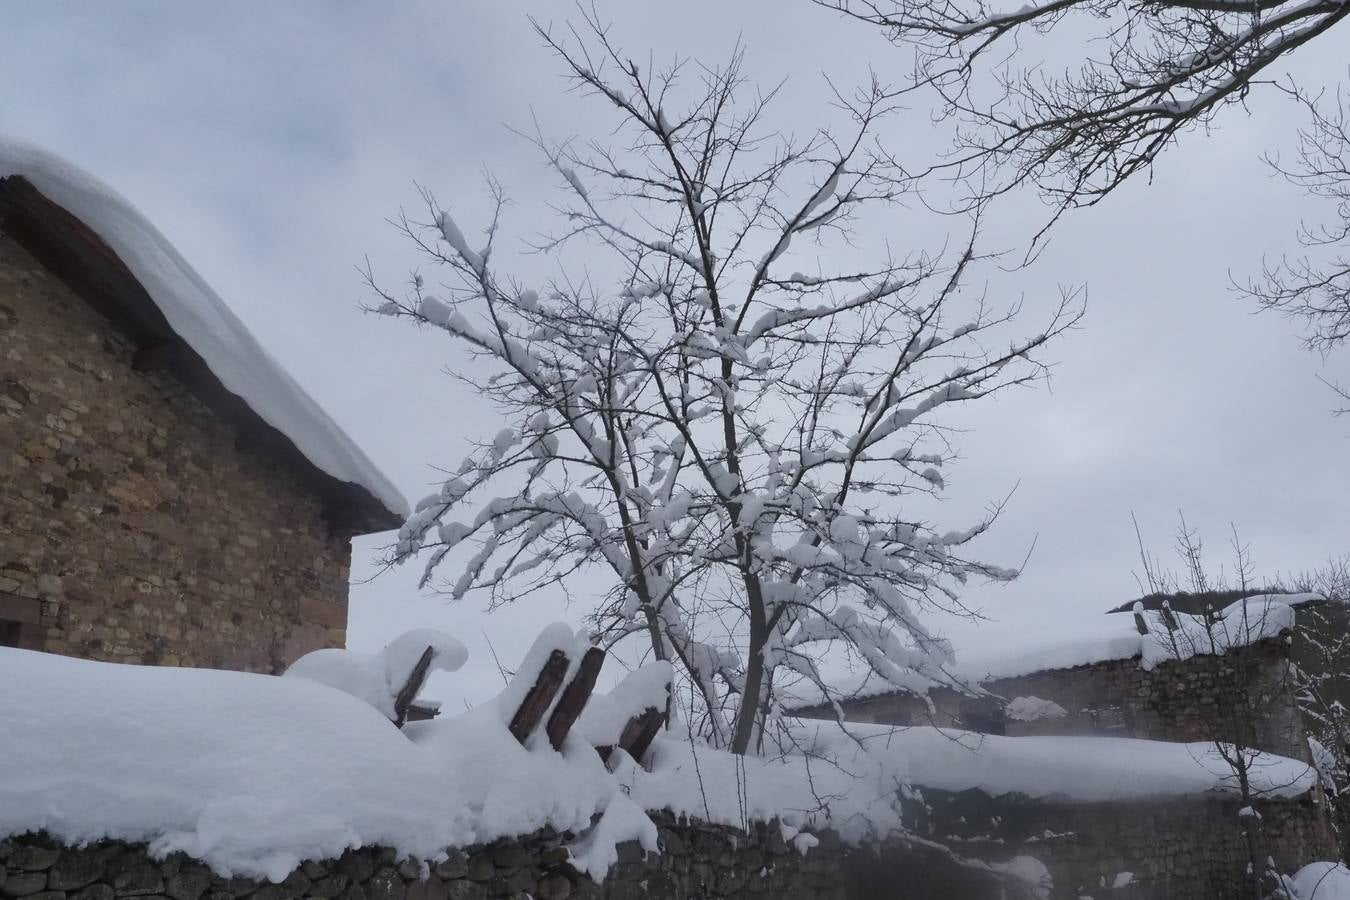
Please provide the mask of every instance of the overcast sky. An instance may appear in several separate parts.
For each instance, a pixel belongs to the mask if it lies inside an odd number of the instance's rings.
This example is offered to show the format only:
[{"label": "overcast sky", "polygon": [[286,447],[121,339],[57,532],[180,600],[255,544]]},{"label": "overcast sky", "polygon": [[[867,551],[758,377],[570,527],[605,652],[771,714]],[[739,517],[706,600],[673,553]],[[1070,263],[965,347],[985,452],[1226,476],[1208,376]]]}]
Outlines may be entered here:
[{"label": "overcast sky", "polygon": [[[430,465],[459,462],[470,440],[496,433],[494,412],[442,372],[458,360],[448,340],[360,312],[368,297],[356,272],[366,257],[393,284],[417,261],[386,222],[425,185],[453,206],[464,230],[483,225],[485,168],[505,183],[513,198],[499,255],[535,232],[535,217],[557,185],[509,125],[529,127],[533,114],[547,134],[603,137],[613,122],[605,108],[565,91],[559,67],[529,30],[528,11],[562,24],[569,7],[548,3],[272,3],[192,4],[122,2],[115,4],[16,4],[5,9],[6,48],[0,63],[0,133],[41,144],[92,171],[137,204],[234,308],[264,344],[416,501],[436,481]],[[1018,487],[1004,515],[982,547],[983,558],[1015,566],[1035,543],[1023,578],[1011,586],[973,586],[966,599],[996,620],[995,628],[950,627],[959,649],[1003,642],[1118,603],[1135,593],[1136,554],[1132,510],[1155,551],[1167,552],[1179,509],[1205,534],[1217,566],[1234,523],[1265,574],[1302,569],[1350,549],[1350,421],[1328,415],[1334,400],[1317,379],[1350,372],[1345,358],[1324,363],[1300,349],[1291,323],[1252,312],[1228,291],[1229,277],[1255,271],[1262,256],[1292,250],[1296,223],[1327,212],[1267,172],[1259,154],[1288,147],[1298,113],[1272,99],[1257,98],[1251,118],[1230,111],[1212,134],[1192,134],[1156,168],[1100,206],[1066,220],[1031,273],[989,286],[1040,310],[1061,284],[1086,284],[1090,303],[1084,325],[1049,351],[1057,365],[1051,385],[984,403],[963,420],[962,461],[949,476],[949,528]],[[600,2],[599,11],[634,57],[722,59],[739,35],[747,47],[748,73],[767,85],[788,78],[780,103],[804,129],[824,100],[823,75],[845,85],[865,78],[868,65],[899,78],[904,59],[876,34],[800,0],[726,1],[671,4]],[[547,602],[486,615],[473,600],[457,606],[417,593],[413,571],[353,585],[350,643],[374,647],[410,625],[438,624],[460,635],[476,654],[465,672],[435,683],[449,701],[482,699],[496,679],[486,639],[511,666],[544,622],[560,617],[579,622],[584,610]],[[1345,74],[1333,38],[1292,61],[1303,79],[1327,81]],[[933,136],[925,111],[918,109],[889,126],[887,142],[915,156]],[[1010,245],[1045,212],[1031,197],[1009,206],[992,238]],[[366,577],[383,538],[356,543],[353,577]],[[912,224],[899,220],[891,241],[902,244]]]}]

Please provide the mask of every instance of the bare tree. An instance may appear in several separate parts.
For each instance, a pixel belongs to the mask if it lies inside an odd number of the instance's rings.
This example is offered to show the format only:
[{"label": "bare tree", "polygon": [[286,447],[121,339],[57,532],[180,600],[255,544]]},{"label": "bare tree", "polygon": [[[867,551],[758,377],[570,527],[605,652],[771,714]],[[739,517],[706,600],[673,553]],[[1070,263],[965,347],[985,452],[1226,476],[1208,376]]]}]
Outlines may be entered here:
[{"label": "bare tree", "polygon": [[[1304,225],[1298,239],[1311,255],[1265,265],[1262,279],[1250,281],[1240,289],[1264,308],[1281,313],[1305,326],[1304,346],[1325,355],[1350,341],[1350,104],[1339,89],[1331,99],[1322,94],[1310,94],[1290,83],[1283,88],[1307,110],[1309,124],[1300,130],[1297,154],[1291,164],[1272,157],[1269,163],[1292,183],[1332,205],[1334,220],[1330,225]],[[1330,385],[1347,404],[1350,400],[1347,385]]]},{"label": "bare tree", "polygon": [[[1207,127],[1222,109],[1243,102],[1254,87],[1269,82],[1268,67],[1350,18],[1350,0],[1045,0],[1004,10],[984,0],[815,0],[885,30],[895,41],[916,48],[916,81],[937,87],[947,110],[963,124],[956,154],[938,168],[966,175],[981,172],[981,196],[1029,180],[1057,199],[1060,208],[1095,203],[1130,177],[1149,168],[1160,152],[1186,130]],[[1054,29],[1067,39],[1073,57],[1062,76],[1049,75],[1045,56],[1026,49]]]},{"label": "bare tree", "polygon": [[1350,633],[1347,629],[1347,606],[1350,602],[1350,554],[1328,560],[1319,568],[1289,577],[1286,582],[1293,590],[1320,595],[1325,601],[1307,604],[1299,610],[1298,638],[1294,656],[1297,696],[1307,732],[1311,758],[1318,771],[1329,800],[1343,855],[1350,844]]},{"label": "bare tree", "polygon": [[[1292,748],[1304,739],[1299,715],[1304,678],[1288,657],[1294,625],[1293,610],[1274,595],[1285,593],[1279,586],[1257,586],[1250,551],[1234,529],[1230,544],[1234,562],[1232,572],[1212,574],[1205,567],[1203,542],[1181,515],[1174,546],[1184,568],[1180,576],[1165,569],[1139,545],[1145,578],[1161,616],[1147,630],[1169,657],[1179,661],[1201,656],[1216,659],[1216,679],[1222,683],[1206,713],[1206,736],[1215,756],[1228,771],[1242,803],[1237,819],[1247,844],[1249,891],[1254,900],[1280,895],[1282,879],[1267,854],[1263,822],[1257,802],[1265,795],[1259,785],[1270,780],[1259,777],[1271,751]],[[1197,614],[1175,613],[1165,595],[1189,600],[1212,598]],[[1143,624],[1143,602],[1136,603],[1136,619]],[[1280,648],[1274,658],[1261,647],[1273,644]]]},{"label": "bare tree", "polygon": [[956,530],[939,530],[903,501],[939,492],[952,450],[942,412],[1044,376],[1038,352],[1081,313],[1074,292],[1063,292],[1043,328],[1024,340],[1004,334],[1019,306],[994,310],[971,279],[986,258],[975,247],[976,226],[955,251],[881,251],[869,263],[833,269],[811,261],[853,256],[865,213],[898,212],[908,179],[875,139],[878,124],[898,110],[880,82],[834,98],[840,129],[794,127],[808,136],[790,137],[767,124],[773,92],[759,93],[743,78],[741,52],[719,69],[681,62],[660,70],[628,59],[593,16],[563,37],[535,25],[575,87],[615,116],[609,143],[533,139],[565,192],[554,206],[559,225],[534,246],[559,258],[559,274],[534,287],[501,271],[496,260],[504,192],[492,182],[497,209],[480,250],[428,192],[424,219],[403,215],[400,227],[436,267],[436,286],[417,275],[404,291],[381,290],[380,312],[440,329],[474,355],[455,374],[496,405],[504,425],[423,502],[399,533],[394,561],[426,555],[424,583],[461,544],[474,548],[448,590],[455,598],[477,590],[505,603],[602,575],[611,587],[594,609],[594,637],[605,645],[644,635],[654,657],[673,660],[697,701],[690,720],[709,741],[742,754],[757,749],[775,704],[775,677],[782,671],[823,684],[816,662],[828,644],[852,647],[882,678],[911,687],[947,682],[951,647],[923,627],[920,612],[930,604],[960,610],[957,588],[970,576],[1004,580],[1017,573],[973,558],[966,551],[997,514]]}]

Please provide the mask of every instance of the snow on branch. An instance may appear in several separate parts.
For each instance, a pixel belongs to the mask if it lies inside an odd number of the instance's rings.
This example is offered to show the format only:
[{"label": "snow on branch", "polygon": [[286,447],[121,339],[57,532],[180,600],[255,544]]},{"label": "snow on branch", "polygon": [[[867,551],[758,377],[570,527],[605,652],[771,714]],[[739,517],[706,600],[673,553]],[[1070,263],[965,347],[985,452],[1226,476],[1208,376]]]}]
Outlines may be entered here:
[{"label": "snow on branch", "polygon": [[827,251],[850,246],[862,224],[894,213],[909,182],[877,140],[878,125],[901,113],[887,87],[876,82],[837,99],[843,122],[795,140],[771,124],[772,99],[748,86],[738,54],[686,85],[681,64],[657,73],[633,65],[597,21],[578,47],[540,31],[576,84],[613,114],[615,146],[529,137],[564,186],[556,227],[532,246],[558,259],[559,275],[528,288],[493,252],[506,196],[493,182],[497,204],[481,251],[428,191],[425,217],[402,216],[400,229],[438,269],[435,295],[417,275],[400,294],[377,286],[381,312],[437,329],[461,349],[453,372],[495,408],[502,421],[416,510],[399,533],[391,562],[423,561],[426,579],[456,598],[478,592],[501,604],[602,574],[610,587],[592,610],[592,638],[604,647],[640,639],[651,659],[673,669],[681,718],[714,744],[743,754],[759,748],[774,705],[776,677],[797,678],[834,642],[854,646],[888,679],[909,685],[945,683],[951,648],[927,633],[920,611],[934,605],[959,611],[958,591],[969,577],[1008,579],[1016,573],[967,555],[993,518],[955,528],[930,524],[913,506],[947,487],[942,471],[953,457],[947,428],[962,407],[1045,376],[1044,347],[1076,322],[1082,306],[1073,291],[1057,298],[1030,337],[1016,337],[1019,302],[997,309],[971,277],[992,260],[976,248],[977,218],[955,252],[938,247],[847,269],[781,276],[808,241]]}]

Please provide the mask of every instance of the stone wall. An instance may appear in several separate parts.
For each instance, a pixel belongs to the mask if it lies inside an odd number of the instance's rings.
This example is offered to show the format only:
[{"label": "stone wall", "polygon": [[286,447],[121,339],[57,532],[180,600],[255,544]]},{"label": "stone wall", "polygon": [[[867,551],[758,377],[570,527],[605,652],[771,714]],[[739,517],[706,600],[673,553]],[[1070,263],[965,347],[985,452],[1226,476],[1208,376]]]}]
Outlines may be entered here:
[{"label": "stone wall", "polygon": [[263,449],[249,446],[168,373],[132,369],[132,343],[0,231],[0,619],[9,623],[0,641],[105,661],[230,668],[275,673],[305,651],[344,644],[350,543],[346,535],[329,533],[319,499]]},{"label": "stone wall", "polygon": [[[1168,660],[1146,671],[1137,659],[1110,660],[1084,666],[985,681],[982,686],[1004,701],[1028,696],[1054,701],[1068,713],[1062,717],[1025,721],[1006,718],[997,699],[968,697],[944,688],[930,692],[931,709],[922,697],[898,693],[845,702],[845,720],[898,725],[928,724],[1009,735],[1103,735],[1170,741],[1201,741],[1232,738],[1234,728],[1248,727],[1253,730],[1242,738],[1245,744],[1294,758],[1307,759],[1305,735],[1289,676],[1288,647],[1284,640],[1271,640],[1229,654],[1196,656],[1185,660]],[[1263,702],[1254,704],[1261,714],[1241,717],[1231,709],[1234,686],[1247,683]],[[799,711],[807,717],[832,718],[834,714],[821,706]]]},{"label": "stone wall", "polygon": [[[975,791],[956,793],[923,790],[923,804],[915,804],[915,825],[917,832],[946,843],[977,859],[998,860],[1021,854],[1033,855],[1047,867],[1054,881],[1056,898],[1108,897],[1117,900],[1201,900],[1248,896],[1245,875],[1249,852],[1239,814],[1242,803],[1236,798],[1194,797],[1149,802],[1076,804],[1031,801],[1012,795],[995,799]],[[1339,858],[1337,844],[1318,793],[1292,800],[1256,801],[1260,817],[1258,858],[1271,857],[1280,871],[1290,873],[1313,860]],[[1112,889],[1121,873],[1129,873],[1129,889]]]},{"label": "stone wall", "polygon": [[[620,844],[618,861],[599,885],[571,867],[565,844],[571,836],[547,832],[449,852],[447,859],[425,864],[376,847],[350,851],[337,860],[307,861],[280,883],[223,877],[182,854],[153,859],[143,845],[107,841],[71,849],[37,833],[0,840],[0,897],[33,900],[276,900],[311,897],[333,900],[476,900],[501,897],[516,900],[695,900],[732,897],[756,900],[1029,900],[1035,893],[1024,883],[996,874],[997,864],[1025,854],[1039,859],[1054,879],[1050,900],[1110,897],[1114,900],[1220,900],[1245,896],[1243,873],[1248,859],[1234,801],[1194,798],[1154,803],[1077,805],[1024,802],[1013,796],[993,799],[974,791],[956,794],[926,791],[913,810],[917,840],[893,839],[883,844],[850,849],[828,832],[818,835],[819,845],[802,854],[785,842],[777,825],[754,825],[747,831],[656,816],[661,853],[645,855],[635,843]],[[1288,873],[1317,858],[1335,858],[1335,846],[1320,808],[1309,799],[1258,803],[1263,819],[1261,853],[1269,855]],[[1101,891],[1125,871],[1132,874],[1130,889]]]},{"label": "stone wall", "polygon": [[335,900],[465,900],[494,897],[543,900],[619,900],[732,897],[795,900],[841,900],[848,896],[842,872],[845,855],[836,847],[819,848],[804,856],[783,842],[777,829],[759,828],[747,834],[724,828],[664,823],[660,831],[662,854],[645,856],[636,844],[620,845],[620,859],[600,885],[572,869],[559,835],[544,834],[451,852],[447,860],[430,864],[398,859],[392,851],[372,848],[349,852],[337,860],[308,862],[279,884],[223,878],[201,864],[178,854],[158,861],[147,856],[144,845],[103,842],[79,849],[65,848],[36,834],[0,842],[0,897],[34,900],[117,900],[134,897],[181,900],[285,900],[310,896]]}]

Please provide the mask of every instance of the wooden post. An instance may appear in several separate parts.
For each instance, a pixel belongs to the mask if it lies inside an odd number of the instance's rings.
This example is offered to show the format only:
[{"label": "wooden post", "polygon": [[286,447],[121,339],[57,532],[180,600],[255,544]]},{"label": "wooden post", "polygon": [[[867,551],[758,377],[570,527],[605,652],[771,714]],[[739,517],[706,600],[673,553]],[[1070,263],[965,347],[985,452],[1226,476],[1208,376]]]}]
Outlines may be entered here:
[{"label": "wooden post", "polygon": [[561,650],[555,649],[542,667],[534,685],[528,691],[507,727],[522,745],[538,726],[554,697],[561,686],[569,664],[566,654]]},{"label": "wooden post", "polygon": [[620,746],[639,764],[666,721],[666,711],[650,706],[642,713],[629,721],[620,736]]},{"label": "wooden post", "polygon": [[1165,625],[1169,631],[1176,631],[1179,626],[1178,620],[1172,610],[1168,601],[1164,600],[1161,607],[1161,615]]},{"label": "wooden post", "polygon": [[568,733],[584,709],[594,688],[606,655],[600,647],[591,647],[586,652],[573,679],[565,688],[546,725],[546,730],[551,744],[555,750],[560,750]]},{"label": "wooden post", "polygon": [[396,696],[394,704],[394,724],[401,729],[407,721],[408,712],[417,695],[424,685],[429,673],[430,664],[434,655],[434,649],[428,645],[411,671],[405,683]]},{"label": "wooden post", "polygon": [[1149,634],[1149,630],[1143,614],[1143,605],[1141,601],[1136,601],[1133,606],[1133,616],[1135,625],[1138,632],[1141,636]]}]

